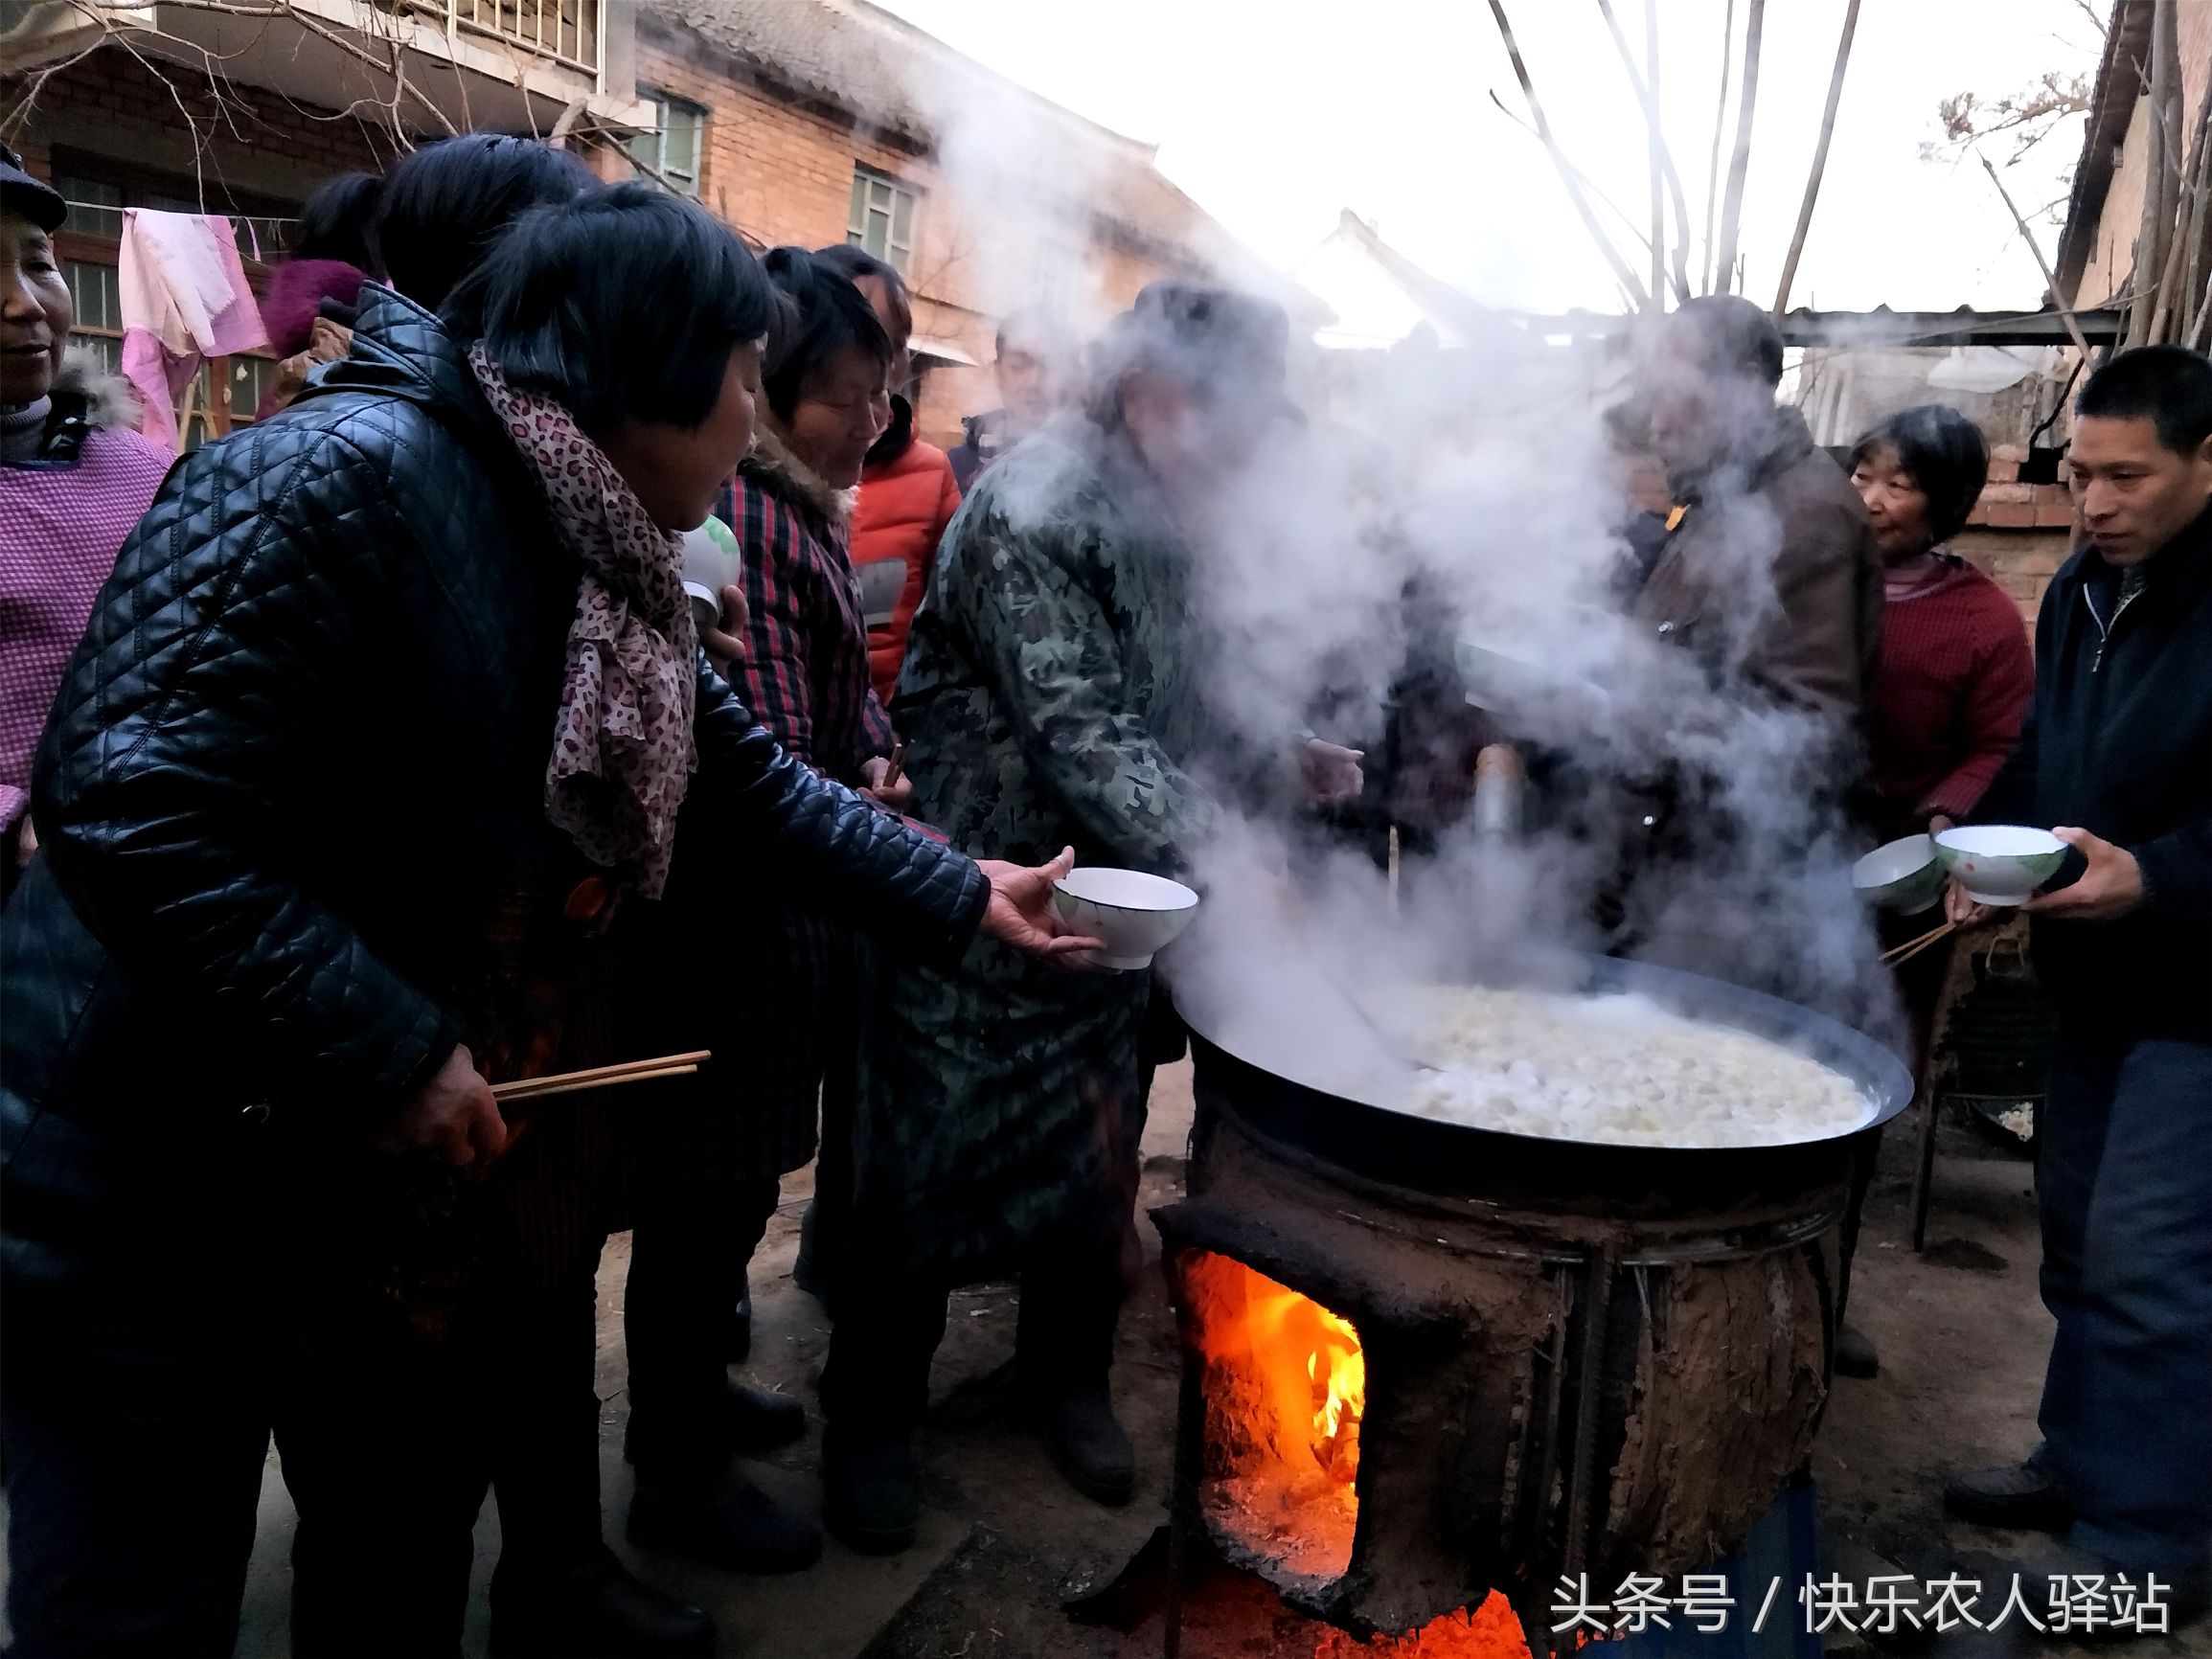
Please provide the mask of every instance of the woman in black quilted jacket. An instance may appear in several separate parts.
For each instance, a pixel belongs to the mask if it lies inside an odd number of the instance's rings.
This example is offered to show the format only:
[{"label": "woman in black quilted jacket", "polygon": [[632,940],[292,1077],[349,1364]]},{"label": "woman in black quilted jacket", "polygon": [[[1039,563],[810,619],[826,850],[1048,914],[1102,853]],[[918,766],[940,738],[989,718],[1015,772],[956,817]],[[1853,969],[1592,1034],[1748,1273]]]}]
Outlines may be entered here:
[{"label": "woman in black quilted jacket", "polygon": [[[11,1508],[9,1613],[17,1653],[228,1653],[272,1429],[296,1508],[294,1651],[450,1654],[457,1645],[473,1520],[505,1404],[446,1325],[467,1320],[488,1194],[595,1149],[557,1103],[507,1125],[486,1079],[603,1059],[620,1017],[622,912],[659,894],[676,808],[688,793],[715,796],[735,866],[917,951],[958,951],[978,930],[1050,953],[1047,870],[976,865],[787,758],[707,667],[694,641],[673,532],[697,522],[749,443],[765,293],[737,239],[691,205],[629,185],[543,212],[539,267],[507,285],[475,348],[391,289],[364,287],[353,353],[281,415],[185,457],[121,554],[59,693],[33,783],[41,851],[0,921],[7,1049],[0,1101],[0,1330],[10,1368],[0,1421]],[[703,1650],[704,1627],[600,1593],[566,1640],[613,1643],[626,1610],[663,1651]]]}]

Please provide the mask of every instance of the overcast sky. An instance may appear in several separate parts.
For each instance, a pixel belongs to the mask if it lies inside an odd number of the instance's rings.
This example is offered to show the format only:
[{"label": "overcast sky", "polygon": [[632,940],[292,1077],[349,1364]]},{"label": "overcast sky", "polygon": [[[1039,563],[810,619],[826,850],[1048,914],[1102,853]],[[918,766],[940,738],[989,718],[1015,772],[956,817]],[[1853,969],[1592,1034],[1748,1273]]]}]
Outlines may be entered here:
[{"label": "overcast sky", "polygon": [[[1524,105],[1484,0],[881,0],[887,7],[1003,74],[1114,129],[1158,144],[1162,171],[1266,259],[1288,266],[1331,231],[1345,206],[1372,220],[1402,252],[1482,299],[1512,307],[1619,308],[1615,289],[1537,143],[1491,102],[1492,90],[1517,115]],[[2042,284],[1988,178],[1972,157],[1922,160],[1922,145],[1938,138],[1937,101],[1964,89],[1995,99],[2050,70],[2093,73],[2101,37],[2081,0],[1864,0],[1831,158],[1791,302],[1838,308],[2036,307]],[[1745,214],[1746,293],[1770,304],[1815,141],[1845,0],[1768,0]],[[1643,122],[1594,0],[1507,0],[1507,10],[1554,128],[1578,165],[1641,226],[1648,216]],[[1641,57],[1646,2],[1660,5],[1661,102],[1669,141],[1690,199],[1693,256],[1700,245],[1725,0],[1615,0],[1615,11]],[[2084,135],[2077,116],[2005,172],[2009,189],[2030,214],[2062,194]],[[1649,256],[1608,216],[1630,262],[1645,271]],[[2046,253],[2056,248],[2056,224],[2037,221]],[[2012,148],[2001,137],[1990,148],[2001,166]]]}]

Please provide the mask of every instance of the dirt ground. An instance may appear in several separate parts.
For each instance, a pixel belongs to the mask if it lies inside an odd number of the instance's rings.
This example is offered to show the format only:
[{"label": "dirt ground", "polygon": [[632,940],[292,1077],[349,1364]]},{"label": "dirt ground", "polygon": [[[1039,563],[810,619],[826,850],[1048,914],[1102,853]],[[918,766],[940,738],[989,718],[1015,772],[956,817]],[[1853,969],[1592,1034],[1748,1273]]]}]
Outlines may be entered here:
[{"label": "dirt ground", "polygon": [[[759,1659],[1129,1659],[1161,1650],[1156,1612],[1129,1634],[1071,1623],[1061,1604],[1109,1582],[1164,1520],[1177,1368],[1172,1321],[1158,1279],[1150,1277],[1123,1321],[1114,1382],[1120,1409],[1139,1451],[1139,1500],[1119,1511],[1093,1506],[1061,1485],[1034,1438],[1009,1423],[1001,1369],[1011,1357],[1015,1302],[1012,1286],[984,1286],[958,1295],[935,1374],[925,1523],[915,1550],[891,1560],[858,1557],[836,1546],[808,1574],[751,1579],[630,1551],[621,1536],[629,1482],[618,1449],[626,1412],[619,1299],[627,1239],[610,1244],[600,1282],[604,1498],[609,1538],[643,1577],[712,1608],[721,1630],[720,1653]],[[1993,1579],[2006,1553],[2032,1541],[1947,1523],[1937,1501],[1943,1469],[2018,1457],[2029,1449],[2050,1324],[2036,1296],[2037,1243],[2029,1165],[1963,1125],[1945,1125],[1926,1252],[1908,1247],[1910,1169],[1918,1125],[1911,1115],[1891,1127],[1871,1202],[1853,1291],[1853,1318],[1878,1344],[1882,1371],[1875,1381],[1837,1381],[1814,1451],[1825,1535],[1849,1535],[1923,1578],[1951,1571]],[[809,1178],[793,1178],[753,1270],[757,1341],[745,1375],[812,1402],[830,1330],[818,1308],[788,1279]],[[1311,1658],[1324,1633],[1255,1587],[1234,1584],[1201,1598],[1184,1636],[1189,1659]],[[264,1659],[284,1654],[290,1512],[280,1479],[268,1479],[239,1653]],[[1179,1191],[1191,1102],[1187,1068],[1163,1074],[1147,1140],[1146,1203],[1158,1203]],[[760,1470],[764,1484],[814,1508],[819,1418],[811,1434]],[[484,1652],[484,1588],[496,1549],[496,1515],[486,1506],[466,1651]],[[1938,1645],[1940,1659],[1973,1659],[2013,1648],[2011,1638],[1966,1634]],[[2212,1659],[2212,1627],[2148,1648],[2164,1656]]]}]

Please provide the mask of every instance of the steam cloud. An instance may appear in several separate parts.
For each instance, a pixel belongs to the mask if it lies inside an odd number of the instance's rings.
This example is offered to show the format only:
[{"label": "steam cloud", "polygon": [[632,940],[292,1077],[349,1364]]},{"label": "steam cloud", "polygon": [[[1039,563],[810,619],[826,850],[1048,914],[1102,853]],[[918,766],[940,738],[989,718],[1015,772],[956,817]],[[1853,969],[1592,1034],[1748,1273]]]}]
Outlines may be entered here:
[{"label": "steam cloud", "polygon": [[[1309,719],[1329,739],[1372,750],[1382,732],[1387,693],[1423,634],[1486,642],[1541,671],[1514,702],[1502,737],[1566,761],[1572,781],[1543,828],[1516,846],[1485,841],[1462,828],[1408,873],[1395,918],[1374,862],[1353,850],[1317,848],[1285,802],[1239,816],[1196,859],[1208,905],[1197,928],[1162,961],[1180,1002],[1214,1022],[1262,1032],[1275,1053],[1306,1056],[1318,1071],[1397,1064],[1372,1019],[1389,1017],[1393,987],[1463,972],[1475,953],[1534,958],[1609,945],[1592,912],[1648,809],[1648,787],[1674,773],[1711,779],[1731,830],[1630,886],[1618,930],[1637,956],[1742,982],[1814,1007],[1903,1047],[1903,1015],[1848,870],[1860,846],[1836,799],[1836,762],[1816,717],[1754,697],[1715,693],[1695,663],[1627,620],[1621,588],[1626,466],[1601,416],[1622,395],[1625,364],[1536,338],[1503,318],[1466,349],[1369,354],[1349,367],[1294,345],[1291,376],[1309,423],[1283,426],[1193,528],[1209,667],[1207,714],[1228,748],[1285,756]],[[992,78],[957,74],[908,91],[940,126],[941,208],[988,203],[956,231],[980,303],[998,313],[1043,300],[1094,328],[1109,310],[1101,271],[1088,266],[1075,295],[1034,292],[1042,272],[1092,249],[1091,219],[1109,187],[1095,148],[1070,141],[1065,115]],[[1727,648],[1740,657],[1772,609],[1776,525],[1743,511],[1724,553]],[[1362,1013],[1347,1017],[1344,984],[1360,985]],[[1054,502],[1008,505],[1047,517]]]}]

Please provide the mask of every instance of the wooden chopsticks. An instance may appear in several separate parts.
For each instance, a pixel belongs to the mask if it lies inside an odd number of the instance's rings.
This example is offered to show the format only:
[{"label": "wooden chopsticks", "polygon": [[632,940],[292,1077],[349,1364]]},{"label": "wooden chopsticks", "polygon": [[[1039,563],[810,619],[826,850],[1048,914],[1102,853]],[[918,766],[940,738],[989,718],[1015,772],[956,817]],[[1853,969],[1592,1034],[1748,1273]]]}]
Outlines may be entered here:
[{"label": "wooden chopsticks", "polygon": [[1881,960],[1884,965],[1898,966],[1929,947],[1955,930],[1957,923],[1947,921],[1927,933],[1882,953]]},{"label": "wooden chopsticks", "polygon": [[491,1085],[494,1098],[503,1102],[533,1100],[542,1097],[693,1074],[711,1057],[711,1051],[696,1051],[536,1078],[517,1079]]},{"label": "wooden chopsticks", "polygon": [[888,790],[899,783],[902,775],[906,750],[903,739],[896,742],[888,758],[887,766],[880,787]]}]

